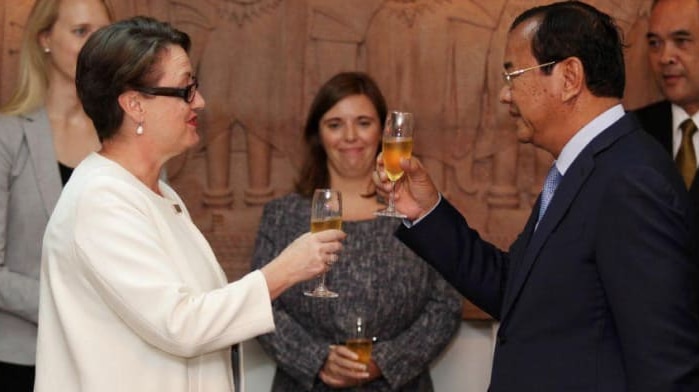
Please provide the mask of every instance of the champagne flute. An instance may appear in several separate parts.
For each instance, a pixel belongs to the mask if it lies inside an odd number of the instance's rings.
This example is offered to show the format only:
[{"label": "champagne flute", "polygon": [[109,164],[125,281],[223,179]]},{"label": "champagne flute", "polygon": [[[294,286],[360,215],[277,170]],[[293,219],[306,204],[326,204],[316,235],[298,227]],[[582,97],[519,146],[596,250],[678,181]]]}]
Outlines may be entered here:
[{"label": "champagne flute", "polygon": [[400,166],[400,162],[401,158],[410,158],[412,154],[413,142],[413,132],[414,122],[412,113],[396,111],[393,111],[388,114],[382,137],[383,145],[382,151],[383,157],[384,169],[392,185],[388,206],[384,209],[376,212],[375,214],[381,216],[399,218],[407,218],[395,209],[395,184],[403,175],[403,170]]},{"label": "champagne flute", "polygon": [[[324,189],[316,189],[313,196],[311,208],[311,232],[318,232],[331,229],[341,229],[342,219],[342,209],[341,194],[338,190]],[[335,298],[340,295],[328,289],[325,284],[325,273],[323,273],[317,286],[312,291],[304,291],[304,295],[312,297],[325,298]]]}]

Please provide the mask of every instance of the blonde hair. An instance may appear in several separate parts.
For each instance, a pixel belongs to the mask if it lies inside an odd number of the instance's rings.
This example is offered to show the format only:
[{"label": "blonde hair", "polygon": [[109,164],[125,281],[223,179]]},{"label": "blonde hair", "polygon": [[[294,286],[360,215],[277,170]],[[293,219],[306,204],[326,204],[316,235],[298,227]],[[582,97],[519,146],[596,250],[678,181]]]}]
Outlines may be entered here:
[{"label": "blonde hair", "polygon": [[[17,85],[10,98],[0,109],[0,113],[11,115],[18,115],[30,113],[43,104],[48,86],[47,70],[48,66],[48,57],[39,43],[39,37],[41,33],[48,31],[52,28],[58,17],[58,13],[61,0],[37,0],[28,16],[22,40],[19,58],[18,69],[19,75]],[[102,0],[110,20],[113,20],[112,10],[107,0]]]}]

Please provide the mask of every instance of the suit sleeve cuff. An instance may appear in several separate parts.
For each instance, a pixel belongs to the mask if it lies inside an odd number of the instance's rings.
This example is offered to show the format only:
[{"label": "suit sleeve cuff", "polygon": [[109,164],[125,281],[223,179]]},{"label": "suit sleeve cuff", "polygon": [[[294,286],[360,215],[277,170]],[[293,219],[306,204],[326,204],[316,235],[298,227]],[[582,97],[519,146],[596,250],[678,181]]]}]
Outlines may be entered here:
[{"label": "suit sleeve cuff", "polygon": [[407,219],[403,219],[403,224],[406,228],[410,228],[416,225],[420,222],[432,212],[438,206],[442,199],[442,194],[440,193],[442,192],[438,193],[438,199],[437,201],[428,212],[417,219],[413,221],[411,221]]}]

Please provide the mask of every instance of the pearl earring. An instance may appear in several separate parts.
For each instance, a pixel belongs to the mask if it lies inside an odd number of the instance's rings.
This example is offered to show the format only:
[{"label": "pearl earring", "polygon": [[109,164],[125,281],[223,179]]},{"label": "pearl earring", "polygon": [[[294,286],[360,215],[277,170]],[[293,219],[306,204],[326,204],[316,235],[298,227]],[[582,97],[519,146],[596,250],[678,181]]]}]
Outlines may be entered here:
[{"label": "pearl earring", "polygon": [[144,131],[142,123],[139,123],[136,129],[136,134],[138,135],[142,135]]},{"label": "pearl earring", "polygon": [[44,53],[49,53],[51,52],[50,48],[46,47],[43,48]]}]

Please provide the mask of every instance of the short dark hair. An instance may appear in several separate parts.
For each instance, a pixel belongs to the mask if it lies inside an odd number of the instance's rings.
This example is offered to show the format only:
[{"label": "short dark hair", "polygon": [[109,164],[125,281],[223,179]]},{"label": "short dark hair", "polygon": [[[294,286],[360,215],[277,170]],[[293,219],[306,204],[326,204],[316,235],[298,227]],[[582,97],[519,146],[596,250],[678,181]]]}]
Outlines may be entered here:
[{"label": "short dark hair", "polygon": [[118,102],[118,98],[123,92],[133,88],[152,86],[162,77],[162,71],[157,67],[162,54],[169,45],[178,45],[188,52],[191,42],[187,34],[176,29],[168,24],[149,17],[138,16],[103,27],[90,36],[78,55],[76,71],[76,85],[79,98],[87,115],[91,118],[97,131],[100,141],[106,140],[114,136],[123,121],[124,113]]},{"label": "short dark hair", "polygon": [[310,107],[304,129],[304,140],[308,149],[300,173],[296,186],[297,193],[307,197],[311,197],[315,188],[326,188],[330,186],[330,176],[327,166],[327,154],[321,142],[320,135],[320,122],[325,113],[343,99],[353,95],[363,95],[369,98],[376,110],[382,128],[386,118],[387,110],[385,100],[376,82],[368,74],[361,72],[343,72],[334,76],[321,86]]},{"label": "short dark hair", "polygon": [[[587,88],[596,96],[622,98],[625,86],[625,69],[623,51],[624,47],[621,32],[612,17],[583,2],[577,1],[565,1],[532,8],[519,15],[513,22],[510,28],[510,32],[526,20],[539,19],[539,26],[532,39],[531,46],[532,54],[540,64],[552,61],[560,61],[570,57],[578,57],[583,64]],[[551,72],[551,68],[546,68],[543,72]]]}]

